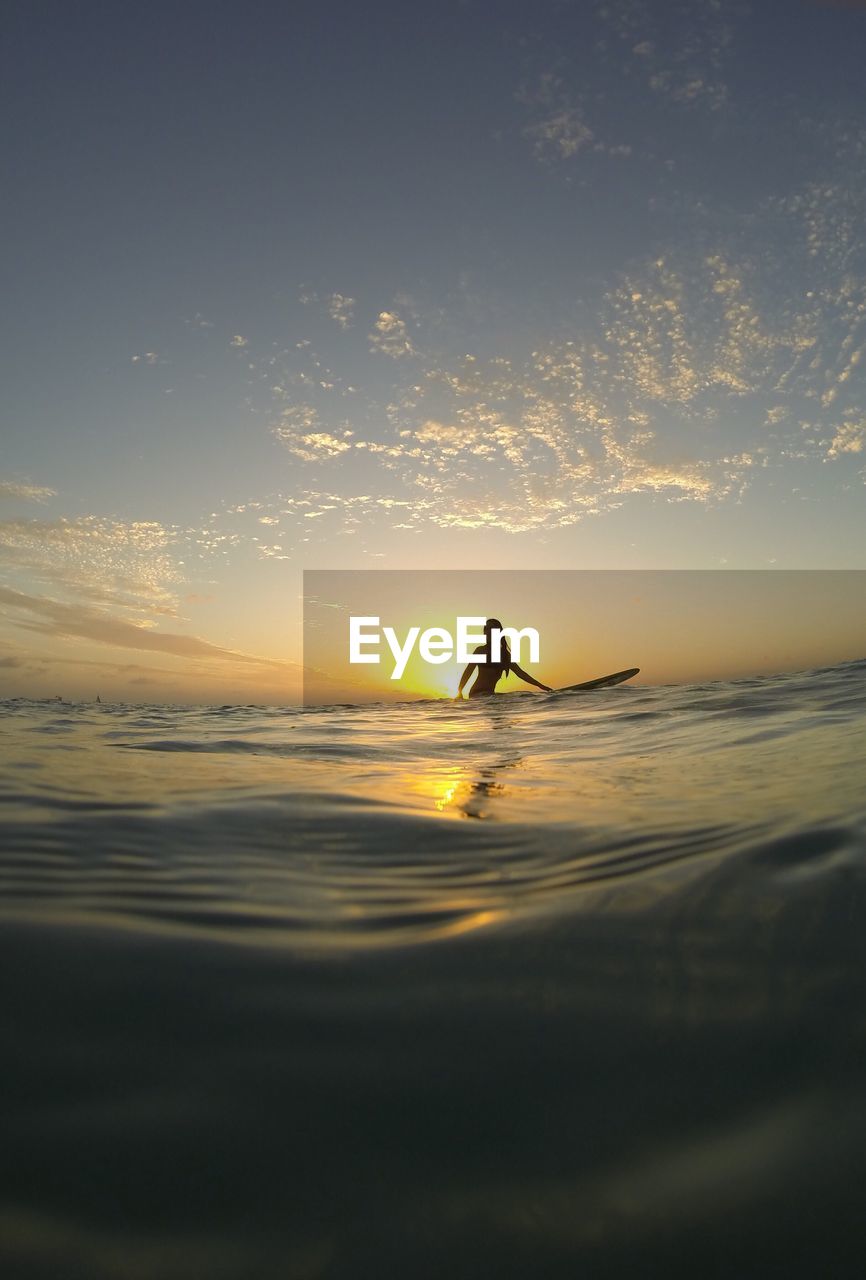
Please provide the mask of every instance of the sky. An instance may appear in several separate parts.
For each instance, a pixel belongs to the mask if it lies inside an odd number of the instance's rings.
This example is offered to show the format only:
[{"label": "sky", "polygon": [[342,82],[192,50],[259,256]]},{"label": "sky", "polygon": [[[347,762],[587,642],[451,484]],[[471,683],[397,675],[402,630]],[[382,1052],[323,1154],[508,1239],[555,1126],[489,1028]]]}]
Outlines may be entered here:
[{"label": "sky", "polygon": [[0,695],[190,702],[293,702],[300,696],[302,572],[306,569],[858,569],[866,567],[866,98],[861,87],[866,4],[807,0],[439,0],[435,3],[118,4],[7,3],[0,59],[0,140],[4,173],[0,409]]}]

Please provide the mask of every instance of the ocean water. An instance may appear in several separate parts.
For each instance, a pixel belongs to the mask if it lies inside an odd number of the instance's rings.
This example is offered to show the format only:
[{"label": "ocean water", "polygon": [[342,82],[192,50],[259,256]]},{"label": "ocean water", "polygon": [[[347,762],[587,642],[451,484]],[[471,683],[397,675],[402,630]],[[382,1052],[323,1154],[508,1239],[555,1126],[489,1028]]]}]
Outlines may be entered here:
[{"label": "ocean water", "polygon": [[510,695],[486,701],[311,710],[0,703],[3,763],[0,791],[0,935],[4,1045],[0,1061],[0,1267],[9,1280],[289,1280],[344,1277],[859,1276],[863,1273],[866,1142],[866,664],[699,686],[615,688],[583,696]]}]

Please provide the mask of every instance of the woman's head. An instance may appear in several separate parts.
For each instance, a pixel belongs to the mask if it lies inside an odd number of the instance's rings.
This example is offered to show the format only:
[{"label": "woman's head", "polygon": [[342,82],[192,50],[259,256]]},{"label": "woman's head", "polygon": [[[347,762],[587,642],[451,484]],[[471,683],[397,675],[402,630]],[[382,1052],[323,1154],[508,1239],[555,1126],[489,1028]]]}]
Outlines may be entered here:
[{"label": "woman's head", "polygon": [[[503,631],[502,623],[497,618],[490,618],[484,623],[485,647],[488,658],[491,658],[492,634],[494,630]],[[510,650],[506,640],[503,635],[500,639],[499,652],[499,659],[504,669],[506,676],[510,670],[511,660]]]}]

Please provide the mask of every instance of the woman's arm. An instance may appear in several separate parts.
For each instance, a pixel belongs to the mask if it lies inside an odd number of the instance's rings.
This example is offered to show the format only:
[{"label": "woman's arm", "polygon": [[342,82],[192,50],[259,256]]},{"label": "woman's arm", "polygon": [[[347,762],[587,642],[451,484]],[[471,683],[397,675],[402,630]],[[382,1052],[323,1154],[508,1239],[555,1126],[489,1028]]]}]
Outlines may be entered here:
[{"label": "woman's arm", "polygon": [[552,688],[541,683],[536,680],[522,669],[518,664],[511,662],[510,670],[518,675],[521,679],[543,691],[550,692],[554,691]]},{"label": "woman's arm", "polygon": [[471,677],[476,668],[477,664],[471,662],[465,669],[460,680],[457,693],[454,700],[462,700],[462,693],[465,686]]}]

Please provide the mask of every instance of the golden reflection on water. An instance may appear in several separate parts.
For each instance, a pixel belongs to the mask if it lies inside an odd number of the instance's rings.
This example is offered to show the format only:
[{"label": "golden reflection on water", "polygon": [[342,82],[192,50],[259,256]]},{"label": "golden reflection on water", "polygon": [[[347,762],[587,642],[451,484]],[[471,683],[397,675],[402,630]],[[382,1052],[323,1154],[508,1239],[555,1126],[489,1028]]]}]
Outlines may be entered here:
[{"label": "golden reflection on water", "polygon": [[423,909],[430,917],[428,923],[418,919],[416,914],[410,925],[402,925],[396,917],[392,924],[381,918],[377,907],[355,906],[344,914],[356,922],[377,920],[377,928],[368,932],[353,930],[349,936],[340,931],[324,931],[321,936],[310,940],[309,951],[376,951],[405,946],[408,940],[412,945],[433,943],[479,932],[504,923],[514,914],[503,906],[480,905],[478,900],[456,899],[447,895],[440,897],[432,892],[425,900]]},{"label": "golden reflection on water", "polygon": [[[484,909],[473,911],[440,927],[428,935],[432,939],[443,939],[477,931],[504,921],[509,913],[502,909]],[[444,903],[444,907],[452,906],[456,908],[456,904]]]},{"label": "golden reflection on water", "polygon": [[496,762],[477,768],[458,765],[421,772],[408,776],[405,780],[407,789],[411,794],[429,799],[438,813],[481,819],[491,817],[490,807],[486,802],[507,796],[513,790],[498,778],[503,771],[523,767],[523,758],[515,754],[508,754]]},{"label": "golden reflection on water", "polygon": [[435,800],[435,808],[440,811],[447,809],[453,803],[454,797],[458,794],[461,784],[460,780],[446,784],[441,796]]}]

